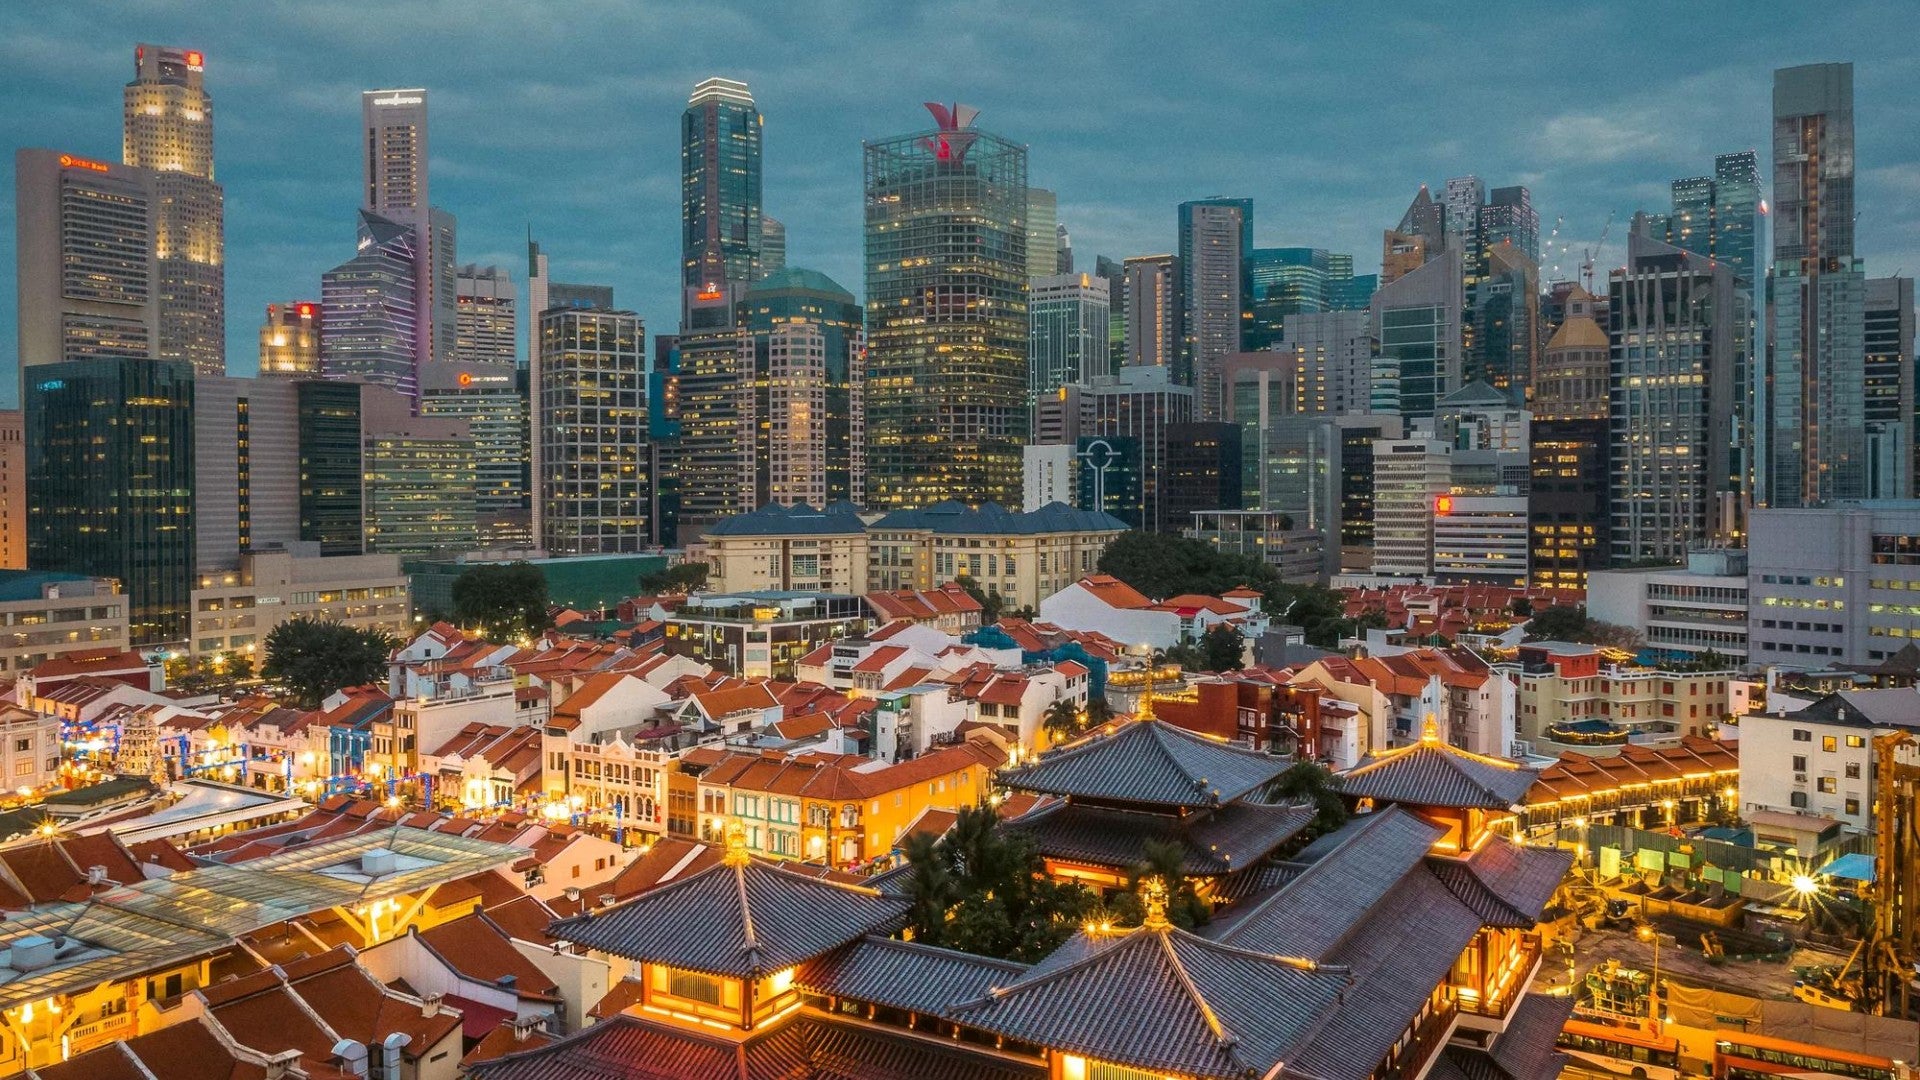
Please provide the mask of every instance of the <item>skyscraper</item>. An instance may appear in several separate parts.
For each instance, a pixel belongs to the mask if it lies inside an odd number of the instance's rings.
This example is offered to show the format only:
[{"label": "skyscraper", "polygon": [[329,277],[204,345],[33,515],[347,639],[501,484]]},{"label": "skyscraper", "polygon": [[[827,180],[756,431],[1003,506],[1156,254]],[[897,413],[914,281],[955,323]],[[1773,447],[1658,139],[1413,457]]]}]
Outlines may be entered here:
[{"label": "skyscraper", "polygon": [[223,191],[214,178],[212,101],[204,87],[204,56],[200,51],[142,44],[135,51],[135,77],[123,92],[123,162],[152,171],[156,281],[158,296],[157,358],[188,361],[198,373],[219,375],[225,372]]},{"label": "skyscraper", "polygon": [[1180,292],[1180,263],[1175,255],[1150,255],[1124,259],[1126,367],[1153,366],[1175,370],[1180,350],[1180,332],[1183,304]]},{"label": "skyscraper", "polygon": [[865,348],[861,308],[851,293],[823,274],[795,267],[767,276],[745,294],[742,324],[754,356],[753,415],[761,419],[755,431],[755,503],[823,504],[845,500],[864,506],[866,485]]},{"label": "skyscraper", "polygon": [[1442,251],[1451,248],[1457,252],[1468,245],[1463,237],[1450,244],[1446,226],[1449,220],[1444,204],[1434,202],[1426,185],[1422,185],[1397,226],[1383,233],[1381,269],[1377,284],[1382,288],[1419,268]]},{"label": "skyscraper", "polygon": [[361,95],[366,153],[364,210],[415,232],[411,245],[416,297],[414,363],[452,359],[457,341],[456,221],[451,214],[432,205],[430,198],[427,93],[425,89],[367,90]]},{"label": "skyscraper", "polygon": [[18,355],[21,368],[101,357],[152,359],[158,354],[159,294],[154,267],[153,172],[43,149],[22,149],[16,153],[16,192]]},{"label": "skyscraper", "polygon": [[1610,280],[1610,558],[1615,564],[1652,559],[1682,559],[1692,545],[1737,540],[1744,533],[1745,473],[1736,467],[1735,437],[1746,394],[1737,377],[1745,369],[1749,324],[1745,294],[1730,266],[1680,249],[1636,231],[1629,235],[1626,267],[1612,272]]},{"label": "skyscraper", "polygon": [[879,508],[927,506],[943,501],[1018,503],[1021,497],[1022,452],[1027,427],[1026,148],[974,128],[972,107],[929,103],[936,128],[865,144],[865,267],[868,343],[868,489],[870,505]]},{"label": "skyscraper", "polygon": [[[1920,465],[1916,463],[1914,430],[1920,399],[1915,390],[1915,291],[1912,277],[1870,278],[1866,285],[1864,321],[1865,419],[1868,426],[1873,473],[1869,485],[1874,491],[1896,492],[1895,497],[1910,497]],[[1905,452],[1904,464],[1892,458]]]},{"label": "skyscraper", "polygon": [[1375,294],[1371,310],[1373,335],[1379,345],[1368,412],[1395,413],[1407,418],[1432,416],[1436,402],[1460,387],[1462,374],[1461,329],[1463,310],[1461,255],[1457,250],[1445,249],[1437,256],[1386,284]]},{"label": "skyscraper", "polygon": [[542,315],[552,309],[595,310],[615,310],[612,286],[573,284],[553,281],[549,274],[549,256],[529,236],[528,245],[528,273],[527,366],[521,381],[527,402],[527,419],[525,457],[528,467],[526,483],[531,532],[536,544],[544,543],[543,500],[540,490],[541,479],[548,475],[542,460],[544,440],[540,430],[545,418],[538,400],[544,371],[541,353],[544,335]]},{"label": "skyscraper", "polygon": [[1752,150],[1716,156],[1713,175],[1678,179],[1671,183],[1671,214],[1654,221],[1653,236],[1684,249],[1728,263],[1752,295],[1760,276],[1755,254],[1760,225],[1760,184],[1756,153]]},{"label": "skyscraper", "polygon": [[258,372],[264,376],[318,377],[322,374],[321,351],[322,305],[311,300],[268,305],[259,340]]},{"label": "skyscraper", "polygon": [[1486,253],[1503,246],[1510,246],[1526,256],[1529,261],[1538,264],[1540,254],[1539,215],[1532,205],[1529,188],[1522,186],[1494,188],[1486,205],[1480,208],[1477,240],[1484,260]]},{"label": "skyscraper", "polygon": [[524,496],[524,447],[526,402],[521,395],[512,362],[456,361],[424,365],[420,371],[419,414],[423,418],[464,422],[472,443],[474,524],[479,545],[488,548],[529,547],[532,540]]},{"label": "skyscraper", "polygon": [[1092,274],[1061,274],[1035,278],[1030,282],[1030,390],[1036,397],[1061,386],[1086,381],[1094,376],[1110,374],[1108,281]]},{"label": "skyscraper", "polygon": [[683,285],[693,287],[730,283],[749,284],[762,276],[762,139],[763,119],[746,84],[725,78],[709,78],[696,85],[682,118]]},{"label": "skyscraper", "polygon": [[551,306],[539,314],[542,337],[535,403],[541,415],[536,427],[540,443],[536,498],[541,501],[539,545],[555,555],[637,552],[648,540],[647,377],[643,323],[633,311]]},{"label": "skyscraper", "polygon": [[28,562],[32,568],[120,579],[128,599],[131,641],[138,645],[184,641],[189,633],[189,599],[195,555],[193,442],[193,370],[185,362],[105,356],[33,366],[27,374],[25,396],[28,491]]},{"label": "skyscraper", "polygon": [[678,521],[696,531],[717,520],[756,509],[755,470],[756,417],[753,407],[754,355],[741,321],[743,285],[720,282],[711,287],[687,287],[682,309],[681,332],[675,339],[674,414],[677,431],[671,458],[682,493]]},{"label": "skyscraper", "polygon": [[784,269],[787,262],[786,229],[782,222],[770,216],[762,216],[761,261],[761,277],[770,276]]},{"label": "skyscraper", "polygon": [[321,361],[323,373],[330,378],[358,376],[413,397],[418,387],[419,324],[426,317],[418,290],[418,247],[421,233],[407,225],[363,209],[358,220],[358,255],[322,275]]},{"label": "skyscraper", "polygon": [[466,264],[457,272],[456,311],[456,342],[453,361],[467,363],[513,365],[517,360],[517,293],[509,271],[501,267]]},{"label": "skyscraper", "polygon": [[1045,188],[1030,187],[1027,192],[1026,227],[1026,272],[1029,279],[1050,276],[1064,272],[1058,268],[1059,240],[1057,194]]},{"label": "skyscraper", "polygon": [[1252,250],[1253,208],[1251,199],[1212,198],[1180,204],[1178,223],[1179,256],[1182,273],[1184,362],[1181,380],[1195,387],[1200,420],[1219,420],[1222,397],[1220,362],[1228,354],[1241,351],[1248,304],[1247,259]]},{"label": "skyscraper", "polygon": [[1864,328],[1866,281],[1862,263],[1854,257],[1854,181],[1853,74],[1851,64],[1818,64],[1775,70],[1773,100],[1774,161],[1772,318],[1762,375],[1753,380],[1758,405],[1757,462],[1760,476],[1755,505],[1779,507],[1816,506],[1839,500],[1894,496],[1895,492],[1873,490],[1865,413]]},{"label": "skyscraper", "polygon": [[1444,185],[1444,200],[1442,206],[1444,217],[1444,231],[1453,242],[1452,246],[1464,248],[1470,247],[1477,241],[1480,224],[1480,211],[1486,200],[1484,184],[1476,175],[1449,178]]}]

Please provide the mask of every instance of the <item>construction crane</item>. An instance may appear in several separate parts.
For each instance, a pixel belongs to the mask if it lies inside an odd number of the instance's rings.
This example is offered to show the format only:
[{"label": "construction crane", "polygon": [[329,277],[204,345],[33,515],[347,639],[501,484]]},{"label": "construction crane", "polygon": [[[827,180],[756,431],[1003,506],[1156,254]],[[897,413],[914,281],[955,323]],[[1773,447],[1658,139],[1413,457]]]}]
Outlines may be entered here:
[{"label": "construction crane", "polygon": [[1585,249],[1580,272],[1582,287],[1589,293],[1593,293],[1595,270],[1595,257],[1609,235],[1614,219],[1614,213],[1610,211],[1598,240],[1591,246]]},{"label": "construction crane", "polygon": [[1876,777],[1874,875],[1867,891],[1874,920],[1862,957],[1860,1008],[1871,1014],[1908,1017],[1915,958],[1920,954],[1920,919],[1916,919],[1912,905],[1920,901],[1920,812],[1916,812],[1916,797],[1920,795],[1920,762],[1898,759],[1899,750],[1916,745],[1912,732],[1901,730],[1873,736]]}]

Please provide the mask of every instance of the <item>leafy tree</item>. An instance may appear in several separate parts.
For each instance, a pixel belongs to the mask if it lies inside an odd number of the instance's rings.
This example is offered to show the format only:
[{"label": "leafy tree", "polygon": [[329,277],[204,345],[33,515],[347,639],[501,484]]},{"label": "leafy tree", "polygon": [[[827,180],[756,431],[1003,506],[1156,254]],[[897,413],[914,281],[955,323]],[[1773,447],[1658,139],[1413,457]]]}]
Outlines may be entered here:
[{"label": "leafy tree", "polygon": [[681,595],[702,590],[707,587],[710,569],[705,561],[688,561],[667,567],[662,570],[641,575],[638,579],[638,585],[641,592],[648,595]]},{"label": "leafy tree", "polygon": [[1574,641],[1585,635],[1590,622],[1584,607],[1570,606],[1554,606],[1533,614],[1526,625],[1525,640],[1561,640]]},{"label": "leafy tree", "polygon": [[1512,600],[1511,611],[1516,617],[1528,618],[1533,615],[1534,610],[1532,601],[1528,597],[1520,596]]},{"label": "leafy tree", "polygon": [[541,569],[525,562],[476,565],[463,572],[451,585],[454,620],[463,625],[479,627],[490,640],[509,641],[532,636],[547,627],[549,600],[547,581]]},{"label": "leafy tree", "polygon": [[1583,606],[1555,606],[1534,614],[1526,624],[1524,639],[1528,641],[1554,640],[1591,644],[1630,651],[1640,648],[1644,642],[1640,634],[1633,629],[1592,619]]},{"label": "leafy tree", "polygon": [[395,644],[387,635],[333,622],[299,618],[281,624],[270,633],[265,642],[267,659],[261,671],[265,677],[283,682],[301,705],[311,709],[340,688],[376,682],[385,674],[388,657]]},{"label": "leafy tree", "polygon": [[1340,793],[1340,778],[1326,767],[1310,761],[1302,761],[1277,777],[1267,788],[1267,798],[1279,803],[1296,804],[1311,803],[1317,811],[1310,828],[1315,835],[1323,835],[1338,828],[1348,820],[1350,812],[1346,802]]},{"label": "leafy tree", "polygon": [[915,939],[929,944],[1025,962],[1035,962],[1062,945],[1094,907],[1093,895],[1080,886],[1055,882],[1044,874],[1044,861],[1025,837],[1000,831],[998,813],[990,807],[963,808],[951,830],[937,840],[921,837],[910,839],[905,850],[912,869],[905,884],[911,905],[909,914]]},{"label": "leafy tree", "polygon": [[994,589],[983,590],[975,579],[968,575],[960,575],[955,579],[964,591],[982,607],[981,620],[983,625],[990,625],[998,622],[1003,615],[1005,604],[1004,598]]},{"label": "leafy tree", "polygon": [[1090,697],[1085,708],[1086,720],[1086,729],[1091,730],[1102,726],[1110,722],[1114,717],[1114,712],[1111,706],[1104,697],[1094,698]]},{"label": "leafy tree", "polygon": [[1073,698],[1060,698],[1048,706],[1042,718],[1042,728],[1057,742],[1064,742],[1082,733],[1086,728],[1082,712]]},{"label": "leafy tree", "polygon": [[1187,593],[1217,595],[1242,586],[1261,592],[1263,610],[1279,621],[1304,627],[1308,643],[1324,647],[1337,643],[1344,606],[1343,598],[1328,589],[1284,583],[1275,567],[1259,558],[1223,552],[1204,542],[1166,534],[1131,531],[1120,535],[1104,550],[1098,564],[1099,572],[1115,577],[1149,597],[1164,598]]},{"label": "leafy tree", "polygon": [[1244,655],[1244,637],[1236,627],[1223,623],[1210,627],[1203,635],[1199,643],[1200,657],[1199,670],[1214,672],[1237,671],[1243,667]]},{"label": "leafy tree", "polygon": [[1193,881],[1184,874],[1184,851],[1177,842],[1150,840],[1143,845],[1143,860],[1130,871],[1127,891],[1113,895],[1107,904],[1107,913],[1118,925],[1137,926],[1144,922],[1145,910],[1141,897],[1143,883],[1157,876],[1168,888],[1167,919],[1176,926],[1189,930],[1210,921],[1212,905],[1196,892]]}]

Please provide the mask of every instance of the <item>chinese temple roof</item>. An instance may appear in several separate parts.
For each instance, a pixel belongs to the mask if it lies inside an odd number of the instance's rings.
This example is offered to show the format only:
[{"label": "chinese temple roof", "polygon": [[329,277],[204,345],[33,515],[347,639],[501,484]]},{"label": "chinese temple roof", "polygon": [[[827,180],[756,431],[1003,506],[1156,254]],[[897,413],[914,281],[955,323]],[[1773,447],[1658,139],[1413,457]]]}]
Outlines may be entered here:
[{"label": "chinese temple roof", "polygon": [[1429,730],[1417,744],[1382,752],[1341,776],[1341,792],[1350,797],[1414,806],[1510,811],[1521,803],[1539,775],[1538,771],[1509,761],[1469,753],[1442,742]]},{"label": "chinese temple roof", "polygon": [[1011,789],[1112,803],[1128,803],[1172,809],[1194,809],[1219,806],[1241,799],[1275,779],[1294,764],[1288,759],[1235,747],[1157,720],[1124,724],[1111,734],[1093,736],[1048,754],[1032,764],[1002,774],[1002,781]]},{"label": "chinese temple roof", "polygon": [[902,924],[909,902],[866,887],[847,885],[794,873],[763,862],[732,857],[695,874],[664,884],[614,907],[555,922],[549,931],[553,937],[632,960],[733,977],[755,978],[811,960],[870,933],[888,931]]},{"label": "chinese temple roof", "polygon": [[1046,965],[951,1012],[962,1023],[1011,1038],[1142,1070],[1209,1078],[1261,1077],[1308,1045],[1327,1013],[1338,1008],[1349,981],[1346,972],[1212,942],[1164,924],[1083,937],[1090,946],[1068,963]]},{"label": "chinese temple roof", "polygon": [[1250,868],[1306,828],[1316,813],[1311,806],[1280,806],[1238,801],[1208,812],[1179,816],[1054,801],[1003,825],[1008,831],[1029,836],[1042,856],[1128,869],[1143,861],[1145,844],[1154,841],[1178,843],[1184,851],[1182,873],[1195,876],[1225,875]]}]

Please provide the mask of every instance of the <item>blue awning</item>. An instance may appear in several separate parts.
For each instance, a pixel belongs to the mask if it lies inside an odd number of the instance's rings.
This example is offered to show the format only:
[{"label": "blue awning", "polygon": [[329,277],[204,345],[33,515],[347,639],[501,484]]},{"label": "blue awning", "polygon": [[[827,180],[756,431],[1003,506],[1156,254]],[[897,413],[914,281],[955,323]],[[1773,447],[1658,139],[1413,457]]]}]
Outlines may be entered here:
[{"label": "blue awning", "polygon": [[1870,882],[1874,880],[1874,857],[1861,853],[1850,853],[1841,856],[1818,871],[1818,876],[1831,877],[1862,882]]}]

